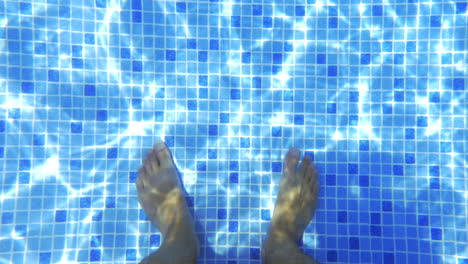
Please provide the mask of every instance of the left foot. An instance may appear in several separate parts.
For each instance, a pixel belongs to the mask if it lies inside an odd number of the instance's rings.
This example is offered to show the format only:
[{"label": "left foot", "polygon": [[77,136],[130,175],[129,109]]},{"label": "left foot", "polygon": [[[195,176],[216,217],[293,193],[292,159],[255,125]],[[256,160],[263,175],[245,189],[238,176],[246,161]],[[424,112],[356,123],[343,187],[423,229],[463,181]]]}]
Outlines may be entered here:
[{"label": "left foot", "polygon": [[[182,257],[186,260],[195,259],[198,252],[198,242],[193,225],[193,221],[184,197],[177,171],[168,148],[162,141],[156,143],[145,159],[144,164],[139,170],[139,176],[136,182],[138,193],[139,201],[146,214],[155,227],[162,233],[164,240],[159,250],[150,256],[147,260],[141,263],[172,263],[177,261],[175,256],[188,255]],[[174,251],[183,250],[183,254]]]}]

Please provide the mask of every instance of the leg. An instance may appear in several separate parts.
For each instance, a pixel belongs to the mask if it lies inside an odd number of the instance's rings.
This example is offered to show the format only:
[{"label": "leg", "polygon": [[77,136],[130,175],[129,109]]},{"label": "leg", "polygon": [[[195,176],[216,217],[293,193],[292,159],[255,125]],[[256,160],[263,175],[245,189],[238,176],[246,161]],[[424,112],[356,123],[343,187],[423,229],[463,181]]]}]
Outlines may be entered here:
[{"label": "leg", "polygon": [[153,225],[159,229],[163,237],[163,242],[160,248],[155,252],[143,260],[141,263],[168,264],[184,264],[195,263],[198,254],[199,246],[198,240],[194,231],[193,220],[190,214],[181,188],[181,184],[177,174],[177,171],[168,148],[162,141],[156,143],[145,159],[144,164],[139,170],[139,176],[136,182],[140,204]]},{"label": "leg", "polygon": [[313,215],[317,202],[317,197],[319,190],[319,186],[317,180],[317,173],[311,162],[310,157],[305,156],[299,170],[297,168],[300,152],[295,148],[291,148],[285,158],[285,167],[283,171],[283,177],[280,184],[279,192],[269,230],[262,249],[262,259],[265,264],[287,263],[292,264],[300,264],[319,263],[314,260],[300,251],[297,243],[311,219]]}]

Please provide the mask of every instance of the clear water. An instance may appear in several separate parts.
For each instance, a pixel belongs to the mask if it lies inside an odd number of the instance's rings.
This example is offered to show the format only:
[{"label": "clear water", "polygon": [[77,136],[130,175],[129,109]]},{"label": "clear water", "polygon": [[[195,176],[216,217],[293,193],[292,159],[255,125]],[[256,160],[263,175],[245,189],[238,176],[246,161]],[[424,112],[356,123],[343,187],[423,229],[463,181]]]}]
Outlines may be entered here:
[{"label": "clear water", "polygon": [[0,263],[135,263],[160,246],[161,237],[150,225],[138,204],[134,184],[137,168],[154,141],[164,139],[172,149],[182,176],[201,239],[200,263],[259,263],[259,248],[267,230],[278,188],[282,157],[291,145],[313,154],[321,181],[320,205],[301,242],[304,250],[322,263],[468,263],[467,101],[468,19],[466,1],[365,0],[359,1],[282,0],[208,1],[27,0],[23,1],[0,1],[0,211]]}]

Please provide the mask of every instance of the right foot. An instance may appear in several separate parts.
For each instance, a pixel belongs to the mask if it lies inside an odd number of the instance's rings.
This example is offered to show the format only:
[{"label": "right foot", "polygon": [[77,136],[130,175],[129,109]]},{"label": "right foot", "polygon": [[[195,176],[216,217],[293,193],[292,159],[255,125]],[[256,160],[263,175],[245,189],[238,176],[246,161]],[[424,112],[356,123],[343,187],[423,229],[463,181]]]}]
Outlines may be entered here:
[{"label": "right foot", "polygon": [[312,218],[314,212],[317,205],[317,198],[319,190],[319,184],[317,180],[318,173],[315,169],[309,156],[305,156],[299,169],[297,169],[300,154],[299,150],[295,148],[291,148],[286,155],[282,179],[280,185],[278,197],[276,202],[268,236],[265,242],[264,253],[267,254],[272,251],[276,251],[278,246],[284,245],[285,242],[292,246],[297,247],[297,243]]}]

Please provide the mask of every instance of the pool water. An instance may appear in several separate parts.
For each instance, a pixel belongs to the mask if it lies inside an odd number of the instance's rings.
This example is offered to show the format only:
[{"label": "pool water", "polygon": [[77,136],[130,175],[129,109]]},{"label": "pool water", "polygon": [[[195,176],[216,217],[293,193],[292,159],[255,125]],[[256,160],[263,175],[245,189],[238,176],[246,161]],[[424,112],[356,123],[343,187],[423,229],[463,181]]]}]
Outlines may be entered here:
[{"label": "pool water", "polygon": [[466,1],[416,0],[322,0],[164,1],[120,0],[7,0],[0,3],[0,263],[135,263],[158,248],[162,239],[156,229],[151,226],[138,203],[134,184],[141,161],[154,142],[161,138],[171,147],[182,178],[201,241],[200,263],[260,263],[260,245],[265,237],[278,189],[284,153],[293,145],[314,157],[321,186],[319,206],[300,243],[303,250],[321,263],[468,263],[468,166],[468,92],[468,14]]}]

